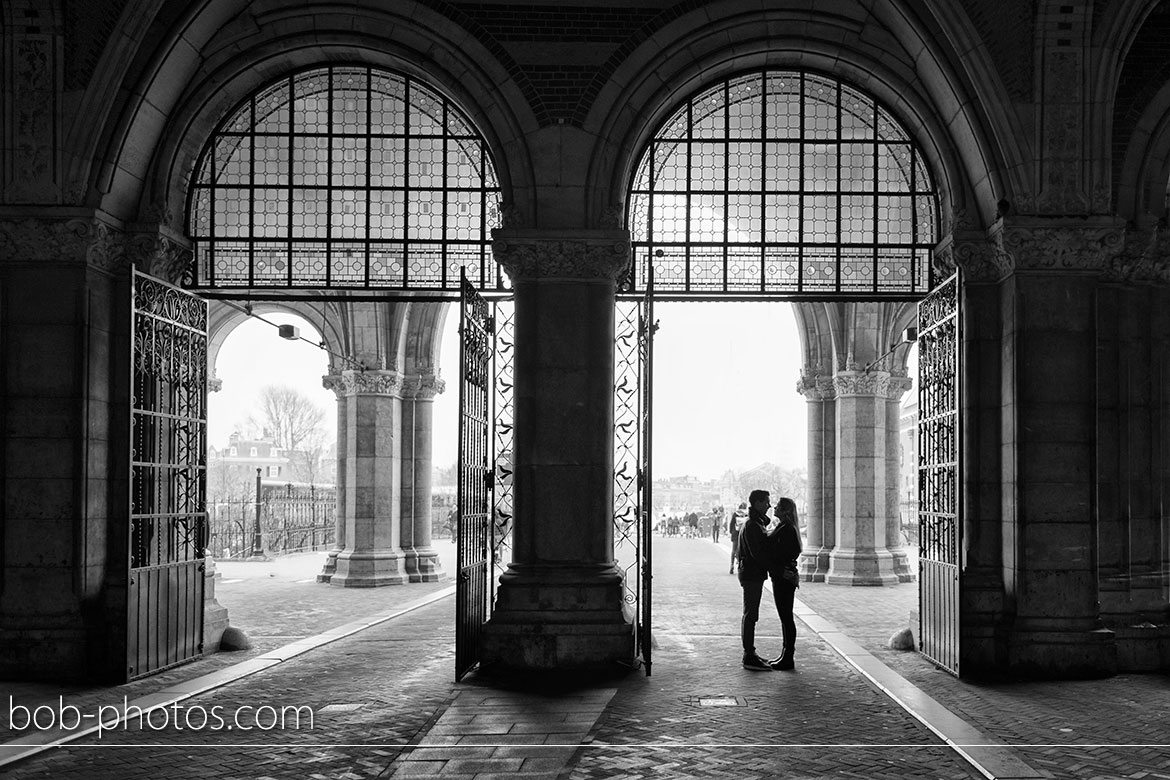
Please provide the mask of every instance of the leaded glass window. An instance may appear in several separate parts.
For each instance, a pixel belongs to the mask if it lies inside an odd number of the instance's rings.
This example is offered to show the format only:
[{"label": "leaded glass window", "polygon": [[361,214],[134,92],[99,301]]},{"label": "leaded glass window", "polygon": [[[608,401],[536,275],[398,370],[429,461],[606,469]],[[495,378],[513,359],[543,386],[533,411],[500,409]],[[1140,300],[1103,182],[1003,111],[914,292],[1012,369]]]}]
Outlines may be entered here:
[{"label": "leaded glass window", "polygon": [[426,85],[410,77],[364,66],[334,65],[292,74],[266,87],[231,113],[209,140],[195,168],[188,213],[188,230],[196,248],[195,288],[385,288],[458,292],[461,267],[481,290],[504,286],[490,252],[490,230],[500,224],[500,187],[484,141],[458,107]]},{"label": "leaded glass window", "polygon": [[643,289],[652,264],[655,292],[684,298],[724,295],[801,297],[838,296],[916,298],[930,290],[931,251],[937,240],[937,200],[932,179],[920,151],[890,112],[869,95],[830,77],[809,72],[771,70],[738,76],[694,96],[662,125],[641,157],[630,189],[628,221],[636,257],[630,286],[634,293]]}]

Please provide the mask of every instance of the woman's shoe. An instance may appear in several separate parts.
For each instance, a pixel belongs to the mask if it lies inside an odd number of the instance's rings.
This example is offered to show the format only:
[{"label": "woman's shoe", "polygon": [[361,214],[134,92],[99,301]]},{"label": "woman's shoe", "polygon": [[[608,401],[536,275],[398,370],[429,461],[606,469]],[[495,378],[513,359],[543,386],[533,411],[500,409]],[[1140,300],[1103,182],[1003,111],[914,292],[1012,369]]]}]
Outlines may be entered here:
[{"label": "woman's shoe", "polygon": [[767,662],[770,667],[774,670],[781,671],[794,670],[794,648],[785,648],[781,656]]}]

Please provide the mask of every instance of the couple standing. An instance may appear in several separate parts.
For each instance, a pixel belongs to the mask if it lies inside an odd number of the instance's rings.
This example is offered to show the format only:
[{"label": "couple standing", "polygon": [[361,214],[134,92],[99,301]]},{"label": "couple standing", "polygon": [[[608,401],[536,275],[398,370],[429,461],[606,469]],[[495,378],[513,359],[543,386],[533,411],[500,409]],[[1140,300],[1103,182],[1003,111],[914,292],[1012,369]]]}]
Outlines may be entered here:
[{"label": "couple standing", "polygon": [[[743,612],[741,626],[741,636],[743,647],[743,665],[745,669],[762,671],[794,669],[794,650],[796,630],[793,614],[794,598],[799,579],[796,561],[802,550],[795,503],[790,498],[782,497],[776,509],[777,526],[769,533],[767,529],[770,523],[767,513],[771,505],[770,494],[763,490],[755,490],[750,493],[748,517],[739,534],[738,545],[739,580],[743,589]],[[764,581],[771,577],[773,594],[782,625],[783,651],[777,658],[766,660],[757,655],[754,642]]]}]

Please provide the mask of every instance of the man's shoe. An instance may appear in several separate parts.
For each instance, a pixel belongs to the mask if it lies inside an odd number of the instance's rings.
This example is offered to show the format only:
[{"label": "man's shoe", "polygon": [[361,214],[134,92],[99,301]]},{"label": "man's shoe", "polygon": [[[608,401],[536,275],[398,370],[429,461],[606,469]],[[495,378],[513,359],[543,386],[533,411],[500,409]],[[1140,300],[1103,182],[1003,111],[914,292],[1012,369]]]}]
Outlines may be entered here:
[{"label": "man's shoe", "polygon": [[742,664],[745,669],[756,671],[771,671],[773,667],[766,661],[755,655],[744,657]]}]

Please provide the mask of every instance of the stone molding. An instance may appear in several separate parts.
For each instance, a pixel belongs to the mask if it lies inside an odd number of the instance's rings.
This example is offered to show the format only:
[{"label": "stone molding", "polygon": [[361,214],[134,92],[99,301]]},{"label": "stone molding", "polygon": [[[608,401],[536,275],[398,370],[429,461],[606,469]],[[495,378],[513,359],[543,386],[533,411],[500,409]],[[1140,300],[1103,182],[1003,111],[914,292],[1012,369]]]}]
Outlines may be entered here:
[{"label": "stone molding", "polygon": [[130,233],[128,247],[130,259],[139,270],[176,285],[193,280],[193,252],[185,243],[160,231]]},{"label": "stone molding", "polygon": [[190,270],[192,253],[183,240],[156,228],[150,228],[127,232],[111,225],[95,216],[73,216],[58,218],[25,218],[0,220],[0,256],[7,262],[41,263],[78,261],[83,258],[88,265],[111,274],[125,273],[131,266],[167,282],[179,284]]},{"label": "stone molding", "polygon": [[851,397],[862,396],[887,398],[890,393],[890,374],[883,371],[868,372],[854,371],[842,371],[833,377],[833,384],[837,397]]},{"label": "stone molding", "polygon": [[1143,282],[1164,284],[1170,283],[1170,232],[1164,222],[1158,221],[1151,224],[1129,226],[1126,231],[1124,249],[1112,258],[1104,274],[1105,281],[1137,283]]},{"label": "stone molding", "polygon": [[796,385],[796,389],[798,393],[805,396],[808,401],[819,401],[832,400],[837,393],[832,378],[818,373],[814,374],[802,371],[801,376]]},{"label": "stone molding", "polygon": [[1125,237],[1122,225],[1116,220],[1075,225],[1043,223],[1013,224],[1001,218],[989,229],[989,236],[995,248],[997,267],[1008,272],[1019,271],[1043,271],[1047,270],[1100,272],[1105,270],[1124,247]]},{"label": "stone molding", "polygon": [[900,403],[905,393],[913,387],[914,383],[913,379],[908,376],[891,374],[887,391],[887,396],[888,400]]},{"label": "stone molding", "polygon": [[600,230],[573,234],[559,231],[495,229],[493,233],[492,251],[495,258],[514,282],[545,279],[562,280],[616,280],[624,275],[630,263],[631,255],[629,232],[624,230]]},{"label": "stone molding", "polygon": [[1027,223],[1002,217],[984,234],[974,231],[957,231],[945,237],[934,250],[935,271],[941,275],[949,275],[956,267],[961,268],[966,282],[997,282],[1015,272],[1054,271],[1093,272],[1118,275],[1128,268],[1138,273],[1157,264],[1140,261],[1119,261],[1128,244],[1126,232],[1117,220],[1110,218],[1099,220],[1079,220],[1074,224],[1059,220],[1035,221]]},{"label": "stone molding", "polygon": [[322,383],[325,388],[334,392],[339,398],[363,395],[379,395],[395,397],[401,397],[404,384],[403,376],[395,370],[346,370],[339,373],[323,376]]},{"label": "stone molding", "polygon": [[446,387],[445,381],[439,378],[433,370],[425,370],[403,379],[402,392],[402,397],[419,400],[431,400],[445,391]]}]

